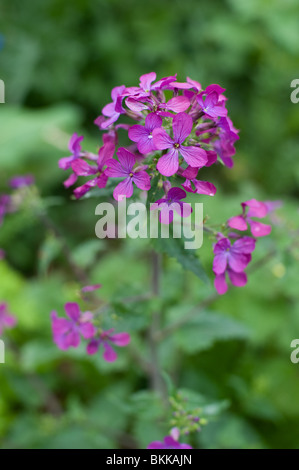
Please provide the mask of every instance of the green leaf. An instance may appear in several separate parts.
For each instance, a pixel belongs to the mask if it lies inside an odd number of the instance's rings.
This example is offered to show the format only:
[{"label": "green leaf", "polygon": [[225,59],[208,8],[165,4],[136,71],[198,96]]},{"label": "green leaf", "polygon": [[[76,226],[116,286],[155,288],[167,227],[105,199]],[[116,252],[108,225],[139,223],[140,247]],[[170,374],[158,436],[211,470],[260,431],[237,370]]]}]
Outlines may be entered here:
[{"label": "green leaf", "polygon": [[209,313],[204,312],[199,315],[197,319],[192,321],[175,333],[177,343],[185,353],[193,354],[208,349],[217,341],[226,341],[234,339],[243,340],[247,338],[249,334],[247,328],[240,323],[232,319],[219,314]]},{"label": "green leaf", "polygon": [[206,274],[198,257],[193,250],[185,249],[184,244],[184,239],[174,238],[173,237],[170,229],[170,238],[161,238],[153,239],[153,244],[155,249],[160,252],[165,253],[169,256],[176,259],[182,266],[186,270],[190,271],[196,275],[200,279],[205,283],[210,283],[209,279]]}]

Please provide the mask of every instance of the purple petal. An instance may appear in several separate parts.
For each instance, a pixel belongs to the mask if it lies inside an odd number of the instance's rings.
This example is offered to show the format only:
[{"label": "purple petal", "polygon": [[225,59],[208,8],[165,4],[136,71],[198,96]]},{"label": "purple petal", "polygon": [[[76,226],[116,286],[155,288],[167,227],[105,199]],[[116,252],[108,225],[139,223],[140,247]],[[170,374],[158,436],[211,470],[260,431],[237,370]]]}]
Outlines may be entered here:
[{"label": "purple petal", "polygon": [[231,218],[227,221],[227,225],[232,228],[238,230],[242,231],[246,231],[247,229],[247,223],[242,216],[236,216]]},{"label": "purple petal", "polygon": [[105,175],[112,177],[118,177],[127,176],[128,174],[128,172],[123,170],[123,168],[118,160],[110,159],[106,161],[107,167],[107,168],[105,171]]},{"label": "purple petal", "polygon": [[245,236],[235,241],[235,242],[232,247],[231,251],[235,253],[243,253],[248,254],[253,252],[255,248],[256,242],[256,240],[250,237]]},{"label": "purple petal", "polygon": [[135,173],[134,174],[132,178],[132,179],[136,186],[140,189],[148,191],[151,187],[150,176],[144,171],[139,171]]},{"label": "purple petal", "polygon": [[59,160],[58,165],[60,169],[66,170],[70,168],[71,167],[71,163],[74,161],[75,157],[74,156],[70,156],[68,157],[64,157]]},{"label": "purple petal", "polygon": [[65,183],[63,183],[66,188],[68,188],[74,184],[75,184],[78,178],[79,177],[75,174],[73,173],[67,178],[68,179],[63,182]]},{"label": "purple petal", "polygon": [[261,237],[266,236],[271,233],[272,228],[271,225],[267,225],[260,222],[258,222],[250,220],[249,222],[251,230],[252,233],[254,237]]},{"label": "purple petal", "polygon": [[88,344],[86,349],[87,353],[87,354],[91,355],[96,354],[99,349],[100,343],[101,345],[101,340],[97,339],[94,339]]},{"label": "purple petal", "polygon": [[251,254],[238,253],[231,251],[228,256],[228,262],[230,267],[234,272],[239,273],[243,271],[247,266],[251,260]]},{"label": "purple petal", "polygon": [[186,198],[186,192],[180,188],[176,187],[172,187],[168,192],[167,197],[168,200],[175,200],[177,201]]},{"label": "purple petal", "polygon": [[113,196],[115,200],[119,201],[123,200],[124,197],[129,198],[132,196],[133,192],[133,186],[132,179],[131,177],[127,177],[124,181],[120,182],[115,188],[113,192]]},{"label": "purple petal", "polygon": [[232,270],[229,269],[228,272],[229,277],[232,284],[237,287],[242,287],[247,284],[247,277],[246,273],[243,272],[237,273]]},{"label": "purple petal", "polygon": [[157,149],[162,150],[170,148],[173,146],[174,142],[173,140],[165,130],[166,129],[161,128],[157,128],[152,131],[153,140],[154,144]]},{"label": "purple petal", "polygon": [[210,196],[214,196],[217,191],[217,189],[212,183],[205,181],[201,181],[194,179],[196,180],[192,180],[194,184],[196,189],[196,193],[201,194],[209,195]]},{"label": "purple petal", "polygon": [[213,270],[215,274],[221,274],[225,272],[227,265],[228,253],[226,252],[223,252],[216,254],[213,261]]},{"label": "purple petal", "polygon": [[206,165],[204,165],[208,167],[210,166],[217,162],[217,152],[209,150],[210,151],[206,151],[207,159],[208,159]]},{"label": "purple petal", "polygon": [[137,147],[140,153],[144,155],[152,152],[157,149],[156,148],[153,141],[152,135],[151,135],[148,133],[146,137],[141,138],[138,142]]},{"label": "purple petal", "polygon": [[163,122],[161,117],[155,113],[151,113],[147,115],[145,119],[145,126],[148,130],[152,131],[156,128],[160,128],[161,127]]},{"label": "purple petal", "polygon": [[[193,122],[192,117],[185,113],[178,113],[173,119],[173,128],[174,138],[175,142],[179,143],[183,143],[185,139],[189,136],[192,130],[193,124]],[[196,165],[192,165],[190,166],[194,166]]]},{"label": "purple petal", "polygon": [[207,161],[207,158],[205,150],[201,149],[200,147],[182,146],[180,148],[180,152],[183,157],[187,163],[189,165],[193,167],[199,168],[204,167]]},{"label": "purple petal", "polygon": [[65,309],[66,313],[70,319],[71,317],[71,319],[76,322],[79,320],[80,316],[80,309],[78,304],[69,302],[65,304]]},{"label": "purple petal", "polygon": [[[178,96],[172,98],[166,103],[165,108],[166,109],[170,110],[177,113],[180,113],[186,110],[190,105],[190,100],[185,96]],[[188,135],[189,135],[191,131],[190,131]]]},{"label": "purple petal", "polygon": [[120,163],[124,170],[124,172],[130,173],[135,163],[136,159],[134,155],[129,151],[123,147],[120,147],[117,151],[117,155]]},{"label": "purple petal", "polygon": [[134,142],[138,142],[141,138],[145,137],[148,138],[149,132],[144,126],[140,125],[133,125],[129,130],[128,135],[130,140],[131,140]]},{"label": "purple petal", "polygon": [[127,346],[130,342],[131,339],[129,334],[125,332],[121,333],[118,333],[114,334],[109,337],[110,341],[111,341],[116,345],[122,347]]},{"label": "purple petal", "polygon": [[71,165],[74,172],[76,174],[80,176],[88,176],[97,173],[98,169],[89,165],[87,162],[80,158],[74,160]]},{"label": "purple petal", "polygon": [[228,289],[228,288],[225,277],[225,273],[221,274],[216,276],[214,281],[214,285],[219,295],[222,295],[226,293]]},{"label": "purple petal", "polygon": [[154,80],[156,80],[156,73],[154,72],[150,72],[152,73],[145,74],[140,77],[140,87],[147,92],[151,90],[151,85]]},{"label": "purple petal", "polygon": [[97,331],[93,324],[89,322],[84,322],[86,323],[81,323],[79,328],[80,332],[85,339],[88,339],[94,337]]},{"label": "purple petal", "polygon": [[104,349],[103,358],[108,362],[114,362],[117,358],[117,354],[111,346],[106,342],[104,342]]},{"label": "purple petal", "polygon": [[170,176],[174,175],[177,171],[179,166],[179,163],[178,150],[174,148],[171,148],[169,152],[168,152],[159,159],[157,164],[157,168],[160,173],[165,176]]},{"label": "purple petal", "polygon": [[252,200],[245,201],[242,205],[243,207],[246,206],[249,208],[247,215],[249,217],[253,217],[262,218],[266,216],[268,212],[268,210],[267,205],[262,202],[258,201],[255,199],[250,199]]}]

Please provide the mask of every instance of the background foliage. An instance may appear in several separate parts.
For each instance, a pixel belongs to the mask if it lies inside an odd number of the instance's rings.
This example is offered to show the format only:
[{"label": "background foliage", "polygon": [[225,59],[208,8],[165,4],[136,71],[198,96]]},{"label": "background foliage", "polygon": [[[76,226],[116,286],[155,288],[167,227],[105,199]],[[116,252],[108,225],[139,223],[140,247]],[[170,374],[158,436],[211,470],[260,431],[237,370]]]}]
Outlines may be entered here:
[{"label": "background foliage", "polygon": [[[239,202],[251,198],[284,200],[278,222],[268,240],[260,240],[255,255],[256,262],[267,253],[273,253],[260,269],[253,270],[247,287],[232,290],[162,342],[160,352],[162,367],[195,406],[215,405],[206,409],[209,422],[192,442],[196,448],[298,448],[299,392],[298,366],[290,362],[290,341],[299,335],[298,253],[289,250],[290,243],[298,238],[299,126],[299,106],[290,102],[290,81],[298,76],[299,51],[298,4],[297,0],[216,0],[212,2],[166,0],[136,1],[49,0],[24,2],[12,0],[1,5],[0,26],[2,49],[0,53],[0,76],[6,83],[6,104],[0,106],[0,191],[6,191],[8,179],[14,174],[33,173],[48,211],[66,239],[77,263],[88,270],[92,280],[103,284],[100,294],[105,301],[113,297],[112,322],[121,330],[127,328],[144,356],[149,354],[140,338],[149,323],[153,299],[127,305],[119,300],[126,296],[144,294],[149,288],[148,244],[134,241],[99,241],[94,237],[95,207],[102,197],[75,202],[61,184],[65,176],[58,168],[57,160],[67,154],[67,141],[74,131],[85,133],[88,149],[100,145],[100,134],[92,123],[110,98],[110,88],[121,84],[136,85],[139,75],[155,70],[160,77],[178,72],[179,81],[189,76],[203,84],[218,83],[227,89],[229,113],[240,132],[234,169],[205,170],[205,176],[219,188],[215,199],[203,198],[205,214],[214,222],[222,222],[239,211]],[[93,448],[146,447],[149,442],[163,436],[168,430],[160,419],[160,404],[148,389],[147,379],[135,365],[129,351],[122,351],[116,364],[108,365],[99,357],[87,358],[83,349],[61,353],[52,343],[49,314],[54,308],[61,312],[65,301],[78,301],[78,285],[61,252],[61,246],[50,229],[44,228],[37,214],[24,207],[22,211],[7,217],[0,233],[0,245],[7,253],[6,260],[0,262],[0,299],[6,300],[18,318],[18,327],[4,338],[8,346],[6,365],[0,365],[0,441],[3,448],[31,448],[80,447]],[[193,273],[187,272],[173,259],[165,258],[162,295],[159,301],[165,312],[165,323],[181,318],[214,289],[204,285]],[[212,254],[207,240],[200,252],[203,266],[211,273]]]}]

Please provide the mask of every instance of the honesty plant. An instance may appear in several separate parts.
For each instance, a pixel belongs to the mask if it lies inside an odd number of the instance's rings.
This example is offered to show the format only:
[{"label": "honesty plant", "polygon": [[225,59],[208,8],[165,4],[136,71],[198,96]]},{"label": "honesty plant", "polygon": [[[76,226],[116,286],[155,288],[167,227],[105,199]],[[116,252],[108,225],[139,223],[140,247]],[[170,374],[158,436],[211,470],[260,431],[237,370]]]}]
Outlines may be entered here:
[{"label": "honesty plant", "polygon": [[[215,174],[220,163],[230,169],[234,166],[235,144],[239,138],[238,132],[228,115],[226,90],[216,83],[205,87],[188,77],[185,82],[178,82],[176,75],[156,80],[156,74],[152,72],[141,76],[137,86],[127,87],[123,85],[113,88],[111,95],[112,101],[105,106],[94,122],[102,133],[102,145],[93,153],[82,148],[84,137],[74,133],[69,142],[70,155],[59,160],[59,167],[64,171],[71,171],[63,185],[68,188],[79,182],[74,191],[75,198],[80,199],[95,188],[112,190],[113,198],[117,201],[132,197],[147,201],[159,209],[159,221],[163,224],[172,224],[175,212],[180,217],[195,217],[191,205],[185,202],[188,192],[196,195],[200,203],[200,195],[215,196],[218,190],[213,182],[205,181],[201,176],[203,167],[215,167]],[[51,312],[53,339],[58,348],[66,350],[72,347],[76,348],[86,339],[86,353],[93,356],[100,350],[105,361],[113,362],[118,358],[114,347],[125,347],[132,343],[129,349],[150,377],[156,391],[165,399],[165,386],[161,372],[157,365],[156,342],[160,332],[155,330],[157,313],[153,313],[153,323],[145,340],[149,342],[149,361],[140,360],[138,349],[128,332],[116,331],[112,322],[105,322],[106,305],[94,296],[102,284],[93,284],[74,264],[70,258],[70,265],[80,281],[80,300],[90,302],[94,306],[83,314],[78,303],[70,302],[65,304],[66,317],[59,317],[56,311]],[[213,264],[210,268],[215,274],[214,285],[218,294],[223,295],[228,291],[228,279],[234,287],[243,287],[248,281],[246,271],[259,238],[271,233],[271,225],[260,221],[278,206],[270,201],[262,202],[253,198],[241,203],[243,213],[234,215],[227,220],[210,226],[204,218],[202,229],[208,234],[209,248],[214,254]],[[193,414],[184,413],[183,406],[179,405],[175,413],[178,424],[163,441],[155,441],[148,445],[148,449],[191,449],[191,445],[179,443],[179,433],[183,430],[184,434],[200,430],[199,422],[204,424],[204,419],[199,418],[200,410]],[[13,178],[10,183],[12,193],[0,195],[0,226],[7,213],[17,210],[16,202],[23,199],[14,195],[33,183],[33,178],[29,175]],[[14,327],[15,320],[7,311],[6,304],[0,303],[0,335],[4,328]],[[153,297],[159,297],[159,260],[153,252]],[[175,239],[170,239],[166,242],[171,246]],[[119,146],[119,137],[126,143]],[[0,249],[0,258],[4,258],[4,252]],[[65,248],[68,257],[69,248]]]}]

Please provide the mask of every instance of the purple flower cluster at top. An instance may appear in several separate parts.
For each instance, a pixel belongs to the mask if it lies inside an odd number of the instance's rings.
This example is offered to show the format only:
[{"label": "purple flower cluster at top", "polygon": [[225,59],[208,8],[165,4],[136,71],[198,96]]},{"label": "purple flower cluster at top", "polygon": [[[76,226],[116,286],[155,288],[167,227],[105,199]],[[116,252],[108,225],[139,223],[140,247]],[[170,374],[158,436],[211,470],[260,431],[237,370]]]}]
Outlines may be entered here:
[{"label": "purple flower cluster at top", "polygon": [[[107,362],[113,362],[117,359],[117,355],[111,345],[111,343],[117,346],[127,346],[130,341],[130,335],[127,333],[113,333],[113,329],[98,332],[93,323],[93,314],[90,312],[81,313],[78,303],[65,303],[65,311],[68,318],[59,318],[56,311],[51,312],[53,339],[59,349],[66,350],[72,347],[76,348],[80,345],[82,336],[85,339],[90,340],[86,349],[89,355],[95,354],[102,345],[104,350],[103,357]],[[87,286],[87,291],[92,290],[100,285],[94,286]]]},{"label": "purple flower cluster at top", "polygon": [[[271,231],[271,226],[254,220],[251,217],[260,218],[265,217],[268,213],[277,207],[270,203],[264,203],[255,199],[251,199],[241,204],[243,210],[242,214],[231,218],[227,222],[228,228],[237,230],[237,232],[230,232],[227,237],[219,233],[217,243],[215,243],[213,250],[214,253],[213,270],[216,276],[214,282],[217,292],[221,295],[227,292],[228,286],[226,280],[226,274],[234,286],[241,287],[247,283],[247,276],[245,270],[252,258],[252,252],[254,251],[256,243],[256,238],[268,235]],[[241,236],[239,232],[248,231],[248,226],[254,238],[247,236]]]},{"label": "purple flower cluster at top", "polygon": [[[155,72],[140,76],[139,86],[127,87],[123,85],[113,88],[111,95],[112,101],[102,109],[102,113],[94,122],[103,133],[103,144],[97,154],[83,151],[81,145],[84,136],[72,135],[69,145],[70,155],[59,160],[59,167],[64,170],[71,169],[72,173],[64,183],[66,187],[73,185],[79,177],[88,177],[88,181],[74,190],[75,198],[80,198],[94,187],[104,188],[109,178],[123,178],[116,184],[113,194],[116,200],[132,197],[134,186],[147,192],[151,187],[153,177],[158,176],[161,181],[171,183],[168,179],[177,176],[185,179],[182,185],[185,191],[213,196],[216,192],[216,188],[212,183],[198,179],[199,169],[213,165],[220,159],[228,168],[233,166],[232,158],[235,153],[234,142],[239,139],[238,132],[227,115],[225,89],[216,83],[203,89],[201,84],[189,78],[184,82],[178,82],[175,75],[157,80]],[[118,143],[118,133],[120,129],[127,132],[128,146],[119,148],[115,154]],[[118,122],[123,115],[137,121],[132,125]]]}]

